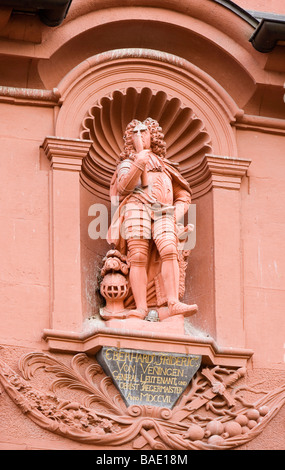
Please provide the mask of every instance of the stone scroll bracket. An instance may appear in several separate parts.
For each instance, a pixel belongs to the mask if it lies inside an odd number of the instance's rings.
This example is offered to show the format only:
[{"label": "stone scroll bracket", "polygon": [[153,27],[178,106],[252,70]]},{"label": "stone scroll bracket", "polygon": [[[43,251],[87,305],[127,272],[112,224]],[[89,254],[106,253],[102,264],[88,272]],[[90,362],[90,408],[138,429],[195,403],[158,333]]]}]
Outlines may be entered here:
[{"label": "stone scroll bracket", "polygon": [[65,329],[69,331],[78,331],[81,327],[83,319],[82,312],[81,283],[80,227],[80,173],[83,159],[88,153],[91,143],[90,141],[77,139],[66,139],[55,137],[46,137],[42,145],[43,150],[50,162],[49,196],[50,212],[50,255],[51,277],[51,327],[55,329]]}]

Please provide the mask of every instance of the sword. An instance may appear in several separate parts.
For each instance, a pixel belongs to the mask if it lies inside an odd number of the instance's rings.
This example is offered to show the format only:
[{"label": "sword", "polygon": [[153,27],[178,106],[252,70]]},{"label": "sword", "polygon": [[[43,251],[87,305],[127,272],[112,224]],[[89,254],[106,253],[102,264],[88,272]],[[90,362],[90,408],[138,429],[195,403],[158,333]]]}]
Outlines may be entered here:
[{"label": "sword", "polygon": [[[235,405],[235,401],[231,395],[226,389],[232,385],[238,380],[246,374],[246,368],[240,368],[228,377],[222,382],[218,381],[211,370],[207,368],[200,372],[208,379],[212,387],[200,397],[198,397],[191,401],[190,404],[183,409],[178,411],[174,412],[171,419],[175,419],[176,422],[180,422],[188,416],[193,412],[196,411],[203,406],[217,395],[225,396],[224,397],[231,408]],[[140,436],[133,442],[133,448],[140,449],[146,445],[147,441],[144,436]],[[157,435],[155,429],[150,429],[148,433],[153,440]]]},{"label": "sword", "polygon": [[246,368],[240,368],[235,372],[228,377],[222,382],[218,381],[210,369],[206,368],[201,371],[201,372],[209,381],[212,386],[208,391],[201,396],[196,398],[187,406],[186,406],[184,410],[179,410],[171,416],[177,420],[181,421],[186,418],[190,414],[200,408],[215,397],[216,395],[220,395],[224,397],[228,403],[229,407],[233,407],[235,405],[235,401],[231,395],[226,389],[232,385],[238,380],[246,374]]}]

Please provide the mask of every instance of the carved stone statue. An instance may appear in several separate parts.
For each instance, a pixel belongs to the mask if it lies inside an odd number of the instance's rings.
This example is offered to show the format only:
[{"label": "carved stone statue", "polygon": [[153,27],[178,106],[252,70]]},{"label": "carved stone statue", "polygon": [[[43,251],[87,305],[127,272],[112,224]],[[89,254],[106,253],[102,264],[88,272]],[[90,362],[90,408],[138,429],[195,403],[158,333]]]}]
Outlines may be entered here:
[{"label": "carved stone statue", "polygon": [[[157,121],[148,117],[144,122],[133,119],[127,126],[124,137],[124,148],[112,179],[110,191],[111,199],[115,197],[119,198],[119,206],[110,225],[108,235],[108,242],[115,245],[115,249],[127,259],[129,267],[128,279],[129,283],[129,293],[125,300],[125,310],[120,317],[117,311],[113,318],[133,318],[145,319],[149,308],[166,307],[167,316],[180,315],[189,316],[197,311],[197,305],[188,305],[181,302],[180,298],[184,292],[185,269],[187,264],[186,259],[190,252],[183,250],[183,241],[194,227],[189,224],[185,227],[181,222],[191,203],[191,191],[187,182],[181,175],[173,163],[166,159],[166,147],[162,130]],[[106,318],[112,318],[110,310]]]}]

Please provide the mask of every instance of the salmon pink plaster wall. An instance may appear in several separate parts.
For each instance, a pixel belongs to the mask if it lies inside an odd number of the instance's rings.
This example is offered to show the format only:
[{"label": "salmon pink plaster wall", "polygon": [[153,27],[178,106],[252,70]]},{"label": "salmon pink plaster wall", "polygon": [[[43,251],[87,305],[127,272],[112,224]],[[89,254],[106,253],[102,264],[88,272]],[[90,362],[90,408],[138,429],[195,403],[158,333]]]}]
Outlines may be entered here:
[{"label": "salmon pink plaster wall", "polygon": [[[256,351],[256,366],[263,364],[271,364],[271,367],[284,367],[284,329],[282,316],[285,292],[284,288],[285,266],[284,217],[284,208],[285,198],[284,183],[285,167],[283,158],[285,146],[284,141],[284,135],[279,135],[253,131],[238,131],[239,152],[241,156],[248,155],[249,147],[252,160],[247,180],[243,182],[241,211],[242,217],[242,243],[244,279],[244,299],[245,327],[247,338],[251,343]],[[263,342],[259,341],[260,336],[264,337]]]},{"label": "salmon pink plaster wall", "polygon": [[281,14],[285,14],[285,9],[284,2],[281,0],[249,0],[251,1],[245,0],[237,0],[235,3],[245,9],[250,10],[254,10],[264,12],[274,13]]},{"label": "salmon pink plaster wall", "polygon": [[36,344],[41,343],[41,331],[49,321],[49,306],[50,293],[49,266],[50,262],[49,243],[49,232],[48,183],[49,165],[39,149],[44,134],[51,134],[53,127],[53,109],[0,103],[0,114],[6,118],[1,120],[1,161],[1,267],[1,313],[2,319],[0,331],[1,343]]}]

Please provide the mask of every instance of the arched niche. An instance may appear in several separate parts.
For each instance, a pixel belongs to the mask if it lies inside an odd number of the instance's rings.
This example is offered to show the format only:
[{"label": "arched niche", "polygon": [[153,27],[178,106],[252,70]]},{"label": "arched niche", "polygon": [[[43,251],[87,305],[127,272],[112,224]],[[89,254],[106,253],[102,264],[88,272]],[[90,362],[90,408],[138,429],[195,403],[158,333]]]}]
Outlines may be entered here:
[{"label": "arched niche", "polygon": [[[223,317],[225,308],[217,313],[217,307],[221,308],[222,300],[217,293],[216,251],[220,242],[219,228],[214,220],[218,212],[215,206],[217,200],[228,196],[228,191],[239,189],[241,179],[246,172],[248,162],[237,160],[237,149],[234,130],[231,125],[240,111],[234,101],[214,79],[188,61],[173,55],[154,50],[134,49],[118,49],[91,57],[74,68],[59,84],[60,106],[55,125],[57,142],[86,142],[87,153],[82,156],[79,174],[81,184],[77,207],[80,218],[80,263],[82,319],[98,313],[99,299],[96,295],[97,281],[102,259],[109,247],[105,239],[95,240],[89,236],[88,228],[94,214],[90,208],[96,204],[101,204],[108,208],[110,221],[110,207],[108,199],[108,188],[122,144],[122,138],[125,126],[133,118],[143,119],[149,116],[158,120],[162,126],[169,151],[168,157],[180,164],[181,172],[193,188],[193,202],[197,207],[197,243],[188,266],[185,297],[187,301],[198,302],[200,310],[195,323],[218,339],[225,337],[219,318]],[[237,197],[231,195],[226,211],[234,213],[233,230],[238,230]],[[238,271],[230,290],[239,292]],[[242,347],[241,334],[236,343]],[[224,270],[223,262],[218,269]]]},{"label": "arched niche", "polygon": [[142,121],[150,116],[158,121],[162,127],[167,147],[167,158],[177,163],[183,176],[187,179],[191,176],[192,166],[202,161],[205,155],[213,153],[211,139],[202,120],[196,116],[192,109],[182,104],[181,100],[175,97],[167,95],[165,91],[159,90],[153,90],[148,86],[135,88],[131,87],[121,90],[116,90],[96,101],[89,110],[82,123],[81,138],[92,141],[88,156],[83,160],[81,173],[82,195],[81,201],[82,207],[82,231],[81,238],[84,293],[87,293],[85,308],[87,313],[95,315],[99,299],[96,293],[98,289],[94,282],[98,277],[103,258],[110,247],[100,239],[93,240],[88,224],[92,218],[86,218],[86,213],[98,217],[96,207],[105,206],[108,210],[108,225],[111,220],[109,191],[111,178],[116,168],[119,156],[123,149],[123,134],[128,123],[134,118]]},{"label": "arched niche", "polygon": [[169,99],[176,98],[181,102],[181,106],[191,108],[196,116],[200,118],[210,136],[214,153],[220,155],[237,156],[235,135],[231,125],[241,111],[229,94],[210,76],[186,60],[177,56],[159,51],[146,49],[119,49],[99,54],[89,58],[70,71],[57,87],[61,96],[61,107],[56,122],[56,135],[63,137],[71,137],[78,138],[82,129],[82,123],[90,109],[103,98],[108,96],[117,91],[124,94],[128,88],[138,89],[149,88],[154,96],[159,92],[164,92]]},{"label": "arched niche", "polygon": [[212,142],[202,120],[196,116],[192,109],[182,104],[181,100],[175,97],[171,97],[163,90],[154,90],[149,86],[135,88],[131,87],[114,91],[95,102],[83,120],[80,138],[93,141],[88,156],[83,162],[82,171],[82,181],[90,190],[104,201],[110,201],[109,191],[111,178],[116,168],[118,158],[123,150],[123,135],[127,125],[133,118],[143,121],[149,116],[157,120],[162,128],[167,148],[167,158],[179,164],[180,171],[187,180],[191,166],[202,159],[207,154],[212,153]]}]

